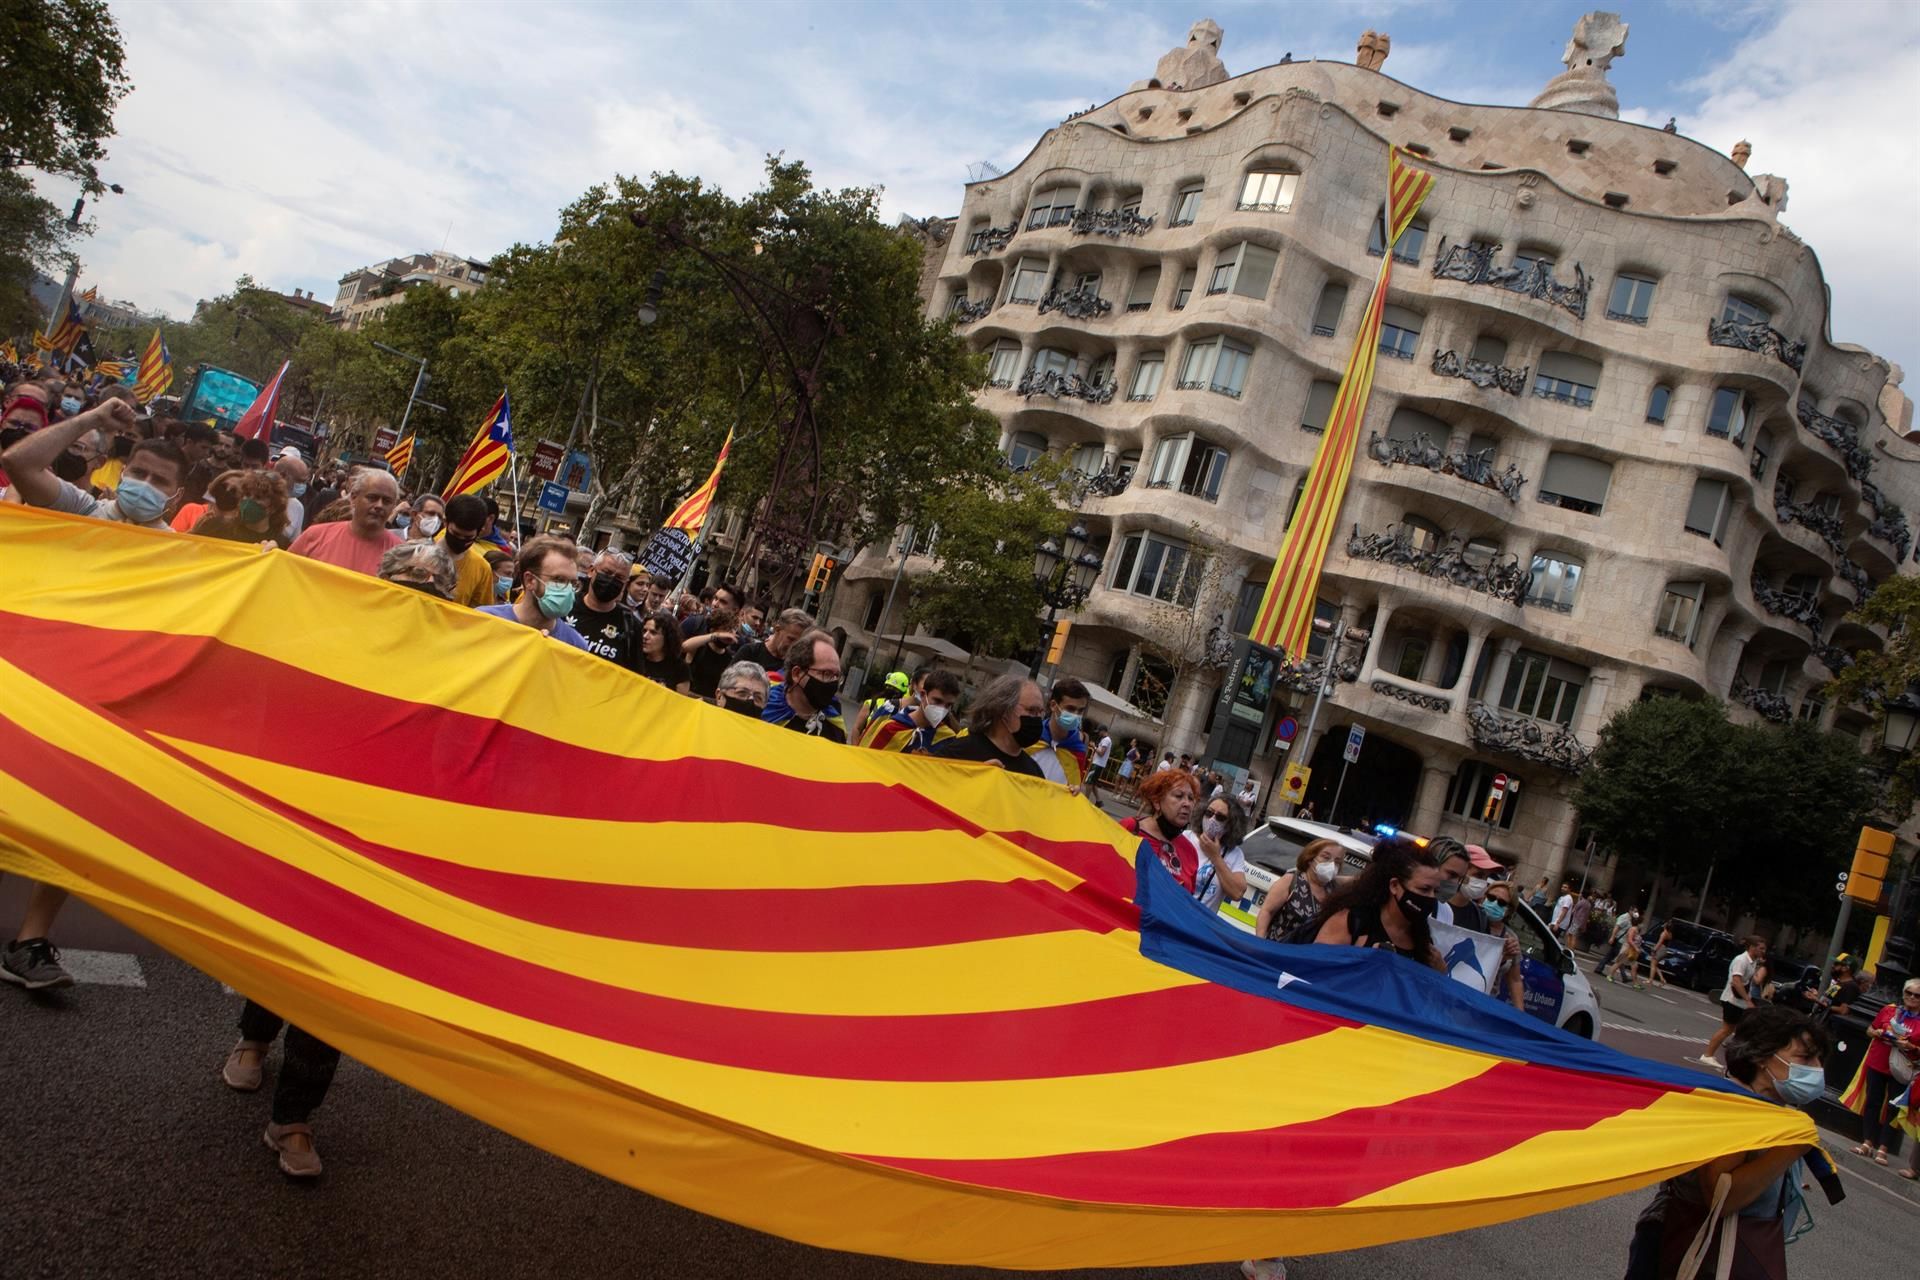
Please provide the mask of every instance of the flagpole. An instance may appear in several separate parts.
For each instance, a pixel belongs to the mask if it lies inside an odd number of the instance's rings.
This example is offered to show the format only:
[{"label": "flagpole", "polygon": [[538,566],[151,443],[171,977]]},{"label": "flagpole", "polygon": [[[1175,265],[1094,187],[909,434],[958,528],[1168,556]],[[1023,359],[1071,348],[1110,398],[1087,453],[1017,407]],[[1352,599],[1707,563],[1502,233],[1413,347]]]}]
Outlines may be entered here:
[{"label": "flagpole", "polygon": [[517,454],[510,451],[509,458],[510,481],[515,532],[512,542],[517,552],[523,538],[520,507],[520,487],[517,475]]}]

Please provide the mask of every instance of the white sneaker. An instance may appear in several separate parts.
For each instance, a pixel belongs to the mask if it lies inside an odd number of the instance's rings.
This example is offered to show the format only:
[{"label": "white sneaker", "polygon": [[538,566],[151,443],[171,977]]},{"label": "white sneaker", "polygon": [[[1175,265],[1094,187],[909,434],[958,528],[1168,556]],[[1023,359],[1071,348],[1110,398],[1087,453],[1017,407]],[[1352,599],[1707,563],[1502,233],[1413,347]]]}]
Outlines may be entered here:
[{"label": "white sneaker", "polygon": [[1701,1054],[1694,1061],[1717,1070],[1724,1071],[1724,1066],[1718,1059],[1710,1055]]},{"label": "white sneaker", "polygon": [[1283,1259],[1278,1257],[1243,1261],[1240,1266],[1241,1274],[1248,1280],[1286,1280],[1286,1272]]}]

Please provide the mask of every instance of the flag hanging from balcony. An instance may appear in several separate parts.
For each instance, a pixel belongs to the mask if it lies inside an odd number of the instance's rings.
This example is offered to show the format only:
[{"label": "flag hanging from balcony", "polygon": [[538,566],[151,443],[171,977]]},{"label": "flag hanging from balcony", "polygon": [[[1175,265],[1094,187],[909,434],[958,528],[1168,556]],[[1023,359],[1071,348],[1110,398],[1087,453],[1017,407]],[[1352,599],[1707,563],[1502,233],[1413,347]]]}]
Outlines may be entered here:
[{"label": "flag hanging from balcony", "polygon": [[134,388],[137,398],[144,404],[165,393],[171,386],[173,379],[170,354],[163,340],[161,329],[157,326],[155,332],[140,359]]},{"label": "flag hanging from balcony", "polygon": [[256,439],[270,443],[283,381],[291,362],[285,361],[280,369],[262,390],[234,428],[235,434],[243,439]]},{"label": "flag hanging from balcony", "polygon": [[485,490],[506,471],[513,454],[510,408],[507,391],[500,396],[458,462],[453,476],[443,491],[447,497]]},{"label": "flag hanging from balcony", "polygon": [[410,464],[416,441],[416,435],[410,434],[387,451],[384,457],[391,471],[396,477],[404,476]]},{"label": "flag hanging from balcony", "polygon": [[1389,198],[1386,204],[1387,238],[1374,287],[1352,348],[1314,460],[1276,560],[1276,564],[1250,635],[1254,643],[1282,650],[1295,661],[1305,658],[1315,606],[1318,582],[1348,483],[1377,360],[1378,340],[1393,261],[1391,247],[1411,223],[1433,184],[1433,176],[1404,165],[1398,147],[1389,154]]},{"label": "flag hanging from balcony", "polygon": [[697,538],[708,514],[730,451],[732,430],[730,430],[723,444],[711,473],[702,485],[685,498],[663,523],[662,527],[682,529],[691,537]]}]

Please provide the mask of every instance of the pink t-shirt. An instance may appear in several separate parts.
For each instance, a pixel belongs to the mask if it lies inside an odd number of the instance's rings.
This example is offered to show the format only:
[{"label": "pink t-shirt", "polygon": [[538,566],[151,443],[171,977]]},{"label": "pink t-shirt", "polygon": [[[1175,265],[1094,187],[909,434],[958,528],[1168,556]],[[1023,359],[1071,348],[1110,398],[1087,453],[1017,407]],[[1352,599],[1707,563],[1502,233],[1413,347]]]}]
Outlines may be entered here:
[{"label": "pink t-shirt", "polygon": [[318,560],[376,577],[384,552],[402,541],[402,534],[390,529],[382,529],[374,540],[356,536],[351,520],[309,526],[295,538],[289,549],[294,554]]}]

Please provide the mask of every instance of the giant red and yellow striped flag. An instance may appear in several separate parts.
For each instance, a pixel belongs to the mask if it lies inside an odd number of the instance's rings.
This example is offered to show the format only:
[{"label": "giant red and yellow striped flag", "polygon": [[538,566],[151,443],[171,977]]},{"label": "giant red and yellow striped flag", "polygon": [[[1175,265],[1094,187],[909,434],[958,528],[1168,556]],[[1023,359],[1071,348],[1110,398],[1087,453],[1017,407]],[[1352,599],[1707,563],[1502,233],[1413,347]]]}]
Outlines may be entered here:
[{"label": "giant red and yellow striped flag", "polygon": [[387,451],[384,457],[392,473],[397,477],[404,476],[410,465],[416,442],[416,434],[410,434]]},{"label": "giant red and yellow striped flag", "polygon": [[1305,659],[1315,607],[1318,582],[1347,488],[1377,362],[1379,334],[1393,263],[1391,247],[1410,225],[1432,185],[1432,175],[1403,165],[1399,148],[1389,152],[1389,197],[1383,211],[1388,223],[1380,268],[1292,523],[1285,534],[1267,590],[1249,634],[1254,643],[1282,650],[1296,661]]},{"label": "giant red and yellow striped flag", "polygon": [[[1619,1055],[1379,950],[1282,946],[1236,932],[1203,910],[1113,822],[1058,787],[984,767],[839,747],[690,700],[537,632],[308,559],[9,505],[0,507],[0,561],[33,566],[0,603],[0,867],[73,889],[193,964],[386,1074],[606,1176],[752,1227],[825,1246],[936,1262],[1022,1268],[1137,1266],[1331,1251],[1484,1225],[1626,1191],[1721,1155],[1814,1140],[1811,1120],[1697,1071]],[[689,840],[726,848],[726,858],[686,859]],[[342,1106],[332,1125],[378,1124]]]},{"label": "giant red and yellow striped flag", "polygon": [[728,459],[733,432],[730,428],[717,457],[716,462],[708,478],[679,504],[663,523],[662,528],[678,528],[697,539],[709,513],[718,484]]},{"label": "giant red and yellow striped flag", "polygon": [[156,325],[156,330],[140,359],[134,387],[136,397],[143,403],[149,403],[157,397],[166,393],[174,381],[170,354],[164,342],[161,328]]},{"label": "giant red and yellow striped flag", "polygon": [[443,492],[448,498],[463,493],[483,491],[508,470],[513,454],[510,407],[507,391],[500,396],[456,465],[454,473]]}]

